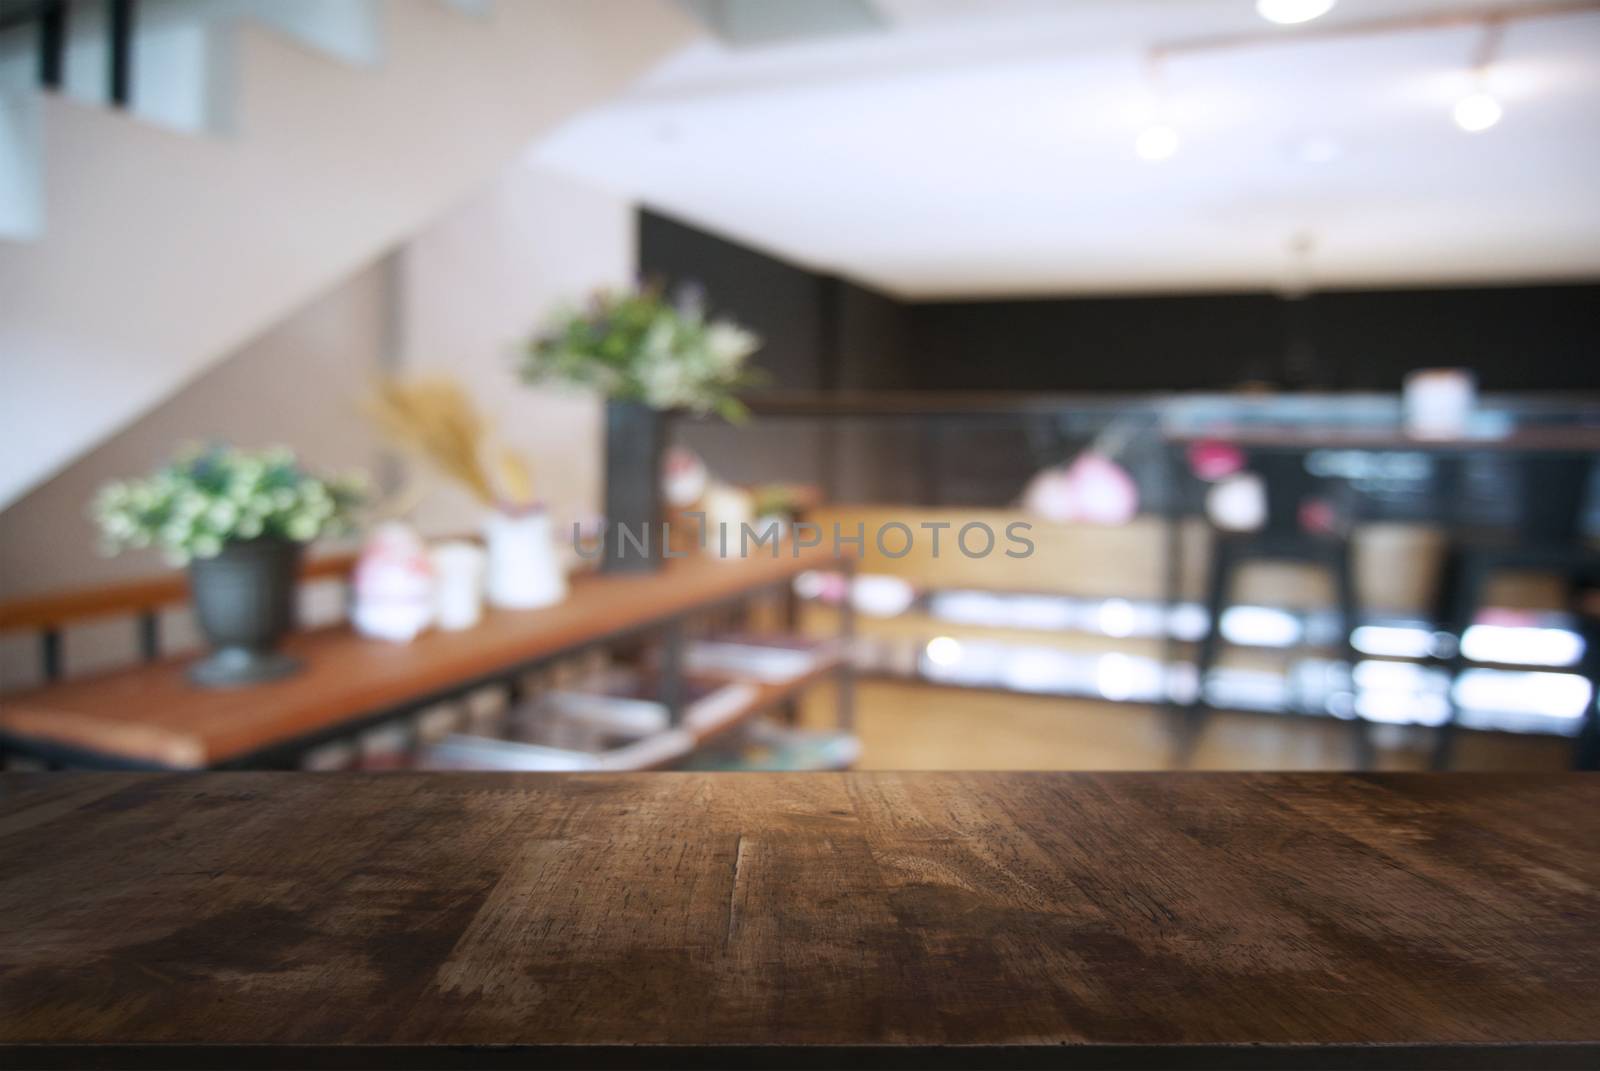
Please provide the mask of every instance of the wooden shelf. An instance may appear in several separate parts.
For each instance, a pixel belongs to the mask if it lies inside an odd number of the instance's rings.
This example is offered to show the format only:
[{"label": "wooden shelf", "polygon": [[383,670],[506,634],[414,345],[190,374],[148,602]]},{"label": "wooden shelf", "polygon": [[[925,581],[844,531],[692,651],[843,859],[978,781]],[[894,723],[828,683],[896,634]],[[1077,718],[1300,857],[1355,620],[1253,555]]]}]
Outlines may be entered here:
[{"label": "wooden shelf", "polygon": [[[755,694],[741,707],[713,725],[702,728],[688,727],[695,739],[695,745],[699,747],[784,702],[797,697],[813,685],[838,672],[844,664],[843,655],[835,655],[826,659],[814,668],[788,681],[766,683],[726,678],[730,683],[749,683],[755,688]],[[711,675],[697,675],[711,679]]]},{"label": "wooden shelf", "polygon": [[[190,601],[189,577],[182,571],[172,571],[157,576],[81,589],[0,600],[0,633],[33,630],[56,629],[88,621],[157,611]],[[306,559],[300,570],[300,582],[341,579],[352,572],[358,556],[355,551],[343,551]]]},{"label": "wooden shelf", "polygon": [[[696,751],[805,692],[811,686],[842,671],[847,661],[839,653],[830,653],[811,668],[787,680],[764,682],[722,674],[694,673],[690,679],[707,687],[708,693],[686,707],[681,725],[648,732],[602,753],[571,751],[560,746],[496,736],[467,733],[450,736],[446,746],[453,742],[456,749],[438,765],[424,758],[423,768],[454,771],[526,769],[529,773],[549,767],[518,767],[516,751],[523,747],[547,761],[552,751],[564,753],[576,760],[594,759],[595,766],[578,768],[618,773],[671,769]],[[711,722],[695,722],[696,713],[714,703],[726,708]],[[469,752],[473,740],[486,746],[483,765],[475,765]],[[595,694],[596,699],[605,699],[604,691]],[[737,688],[737,696],[727,694]]]},{"label": "wooden shelf", "polygon": [[778,556],[731,560],[689,558],[671,562],[660,573],[637,576],[578,577],[566,602],[535,611],[490,611],[479,626],[462,632],[431,632],[404,646],[359,637],[344,626],[292,636],[285,649],[306,661],[302,673],[284,680],[237,690],[203,690],[190,685],[184,674],[189,659],[175,659],[54,685],[0,701],[0,731],[24,743],[34,741],[87,751],[122,761],[191,769],[245,760],[252,754],[294,743],[406,704],[418,705],[568,651],[666,623],[680,616],[783,584],[804,570],[828,567],[838,559],[817,549],[794,552],[785,544]]}]

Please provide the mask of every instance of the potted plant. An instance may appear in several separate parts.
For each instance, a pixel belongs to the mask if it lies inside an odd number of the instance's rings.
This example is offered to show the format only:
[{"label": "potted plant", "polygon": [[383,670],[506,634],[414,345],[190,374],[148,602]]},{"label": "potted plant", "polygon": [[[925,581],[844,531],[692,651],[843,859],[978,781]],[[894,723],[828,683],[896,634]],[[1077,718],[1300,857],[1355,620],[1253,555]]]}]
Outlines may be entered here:
[{"label": "potted plant", "polygon": [[293,623],[295,588],[303,546],[321,536],[350,530],[352,512],[361,500],[362,477],[323,479],[305,471],[285,447],[253,452],[215,445],[187,448],[148,478],[110,483],[99,492],[92,509],[110,554],[129,547],[159,547],[173,565],[188,567],[194,609],[200,629],[215,651],[190,667],[189,679],[206,687],[229,687],[275,679],[295,671],[299,662],[274,649]]},{"label": "potted plant", "polygon": [[606,399],[604,518],[612,534],[602,558],[603,570],[615,572],[650,571],[662,560],[659,552],[641,551],[616,536],[620,527],[648,538],[647,546],[659,547],[662,536],[661,465],[666,435],[665,412],[679,410],[740,420],[746,412],[734,393],[756,381],[745,363],[760,345],[759,337],[727,320],[708,318],[699,291],[685,287],[670,301],[659,286],[651,285],[623,292],[600,292],[582,309],[564,309],[554,316],[548,328],[526,345],[521,367],[522,378],[529,384],[556,383],[598,390]]}]

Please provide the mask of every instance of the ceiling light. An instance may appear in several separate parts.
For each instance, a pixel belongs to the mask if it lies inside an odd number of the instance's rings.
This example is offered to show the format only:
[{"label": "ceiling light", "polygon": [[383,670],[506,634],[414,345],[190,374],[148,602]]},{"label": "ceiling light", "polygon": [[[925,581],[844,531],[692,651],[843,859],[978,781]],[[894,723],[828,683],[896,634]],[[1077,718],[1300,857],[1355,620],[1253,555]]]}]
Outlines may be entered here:
[{"label": "ceiling light", "polygon": [[1499,122],[1503,114],[1503,108],[1497,99],[1490,93],[1479,91],[1463,96],[1456,104],[1453,112],[1454,120],[1463,131],[1475,133],[1489,129]]},{"label": "ceiling light", "polygon": [[1289,25],[1307,22],[1324,15],[1334,7],[1335,0],[1256,0],[1256,10],[1264,18],[1276,24]]},{"label": "ceiling light", "polygon": [[1170,158],[1179,150],[1180,140],[1177,130],[1163,120],[1168,116],[1168,92],[1165,77],[1164,53],[1156,48],[1147,54],[1144,71],[1150,99],[1149,122],[1136,138],[1135,150],[1138,157],[1148,162],[1159,162]]},{"label": "ceiling light", "polygon": [[1501,103],[1487,90],[1491,69],[1498,56],[1504,35],[1504,19],[1491,17],[1484,22],[1482,35],[1471,64],[1472,91],[1458,100],[1453,111],[1454,121],[1464,132],[1475,133],[1489,129],[1499,122],[1503,114]]},{"label": "ceiling light", "polygon": [[1146,127],[1138,136],[1135,143],[1135,150],[1138,156],[1145,161],[1156,162],[1167,160],[1177,153],[1180,143],[1177,131],[1169,125],[1157,123]]}]

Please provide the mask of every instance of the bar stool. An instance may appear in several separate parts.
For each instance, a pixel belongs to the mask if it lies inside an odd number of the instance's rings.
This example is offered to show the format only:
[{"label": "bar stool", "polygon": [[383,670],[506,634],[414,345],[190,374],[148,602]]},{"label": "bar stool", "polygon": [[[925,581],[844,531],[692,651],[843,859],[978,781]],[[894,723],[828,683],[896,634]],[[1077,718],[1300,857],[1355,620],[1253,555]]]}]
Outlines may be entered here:
[{"label": "bar stool", "polygon": [[[1186,750],[1191,748],[1210,708],[1204,695],[1205,681],[1216,665],[1222,638],[1220,625],[1239,568],[1254,560],[1311,564],[1323,568],[1333,581],[1338,622],[1338,652],[1352,672],[1357,658],[1350,639],[1361,618],[1347,522],[1331,532],[1311,531],[1303,522],[1304,507],[1318,499],[1342,498],[1346,519],[1353,512],[1347,496],[1335,496],[1335,486],[1307,473],[1301,451],[1262,451],[1251,457],[1249,468],[1263,479],[1266,489],[1266,518],[1261,528],[1247,532],[1231,532],[1212,527],[1212,550],[1205,592],[1208,626],[1197,654],[1197,689],[1188,709]],[[1367,721],[1351,710],[1351,740],[1357,769],[1371,769],[1375,758]]]},{"label": "bar stool", "polygon": [[[1600,585],[1600,554],[1587,545],[1583,533],[1584,509],[1594,461],[1592,455],[1577,453],[1524,454],[1513,462],[1518,486],[1516,522],[1503,530],[1457,532],[1448,550],[1440,588],[1438,618],[1457,643],[1447,663],[1450,684],[1448,717],[1436,733],[1432,764],[1434,769],[1448,769],[1452,761],[1460,710],[1455,688],[1467,664],[1462,641],[1479,613],[1490,578],[1502,571],[1534,571],[1558,575],[1565,581],[1567,609],[1582,620],[1579,598],[1584,588]],[[1596,681],[1591,639],[1586,645],[1586,675],[1593,686]]]}]

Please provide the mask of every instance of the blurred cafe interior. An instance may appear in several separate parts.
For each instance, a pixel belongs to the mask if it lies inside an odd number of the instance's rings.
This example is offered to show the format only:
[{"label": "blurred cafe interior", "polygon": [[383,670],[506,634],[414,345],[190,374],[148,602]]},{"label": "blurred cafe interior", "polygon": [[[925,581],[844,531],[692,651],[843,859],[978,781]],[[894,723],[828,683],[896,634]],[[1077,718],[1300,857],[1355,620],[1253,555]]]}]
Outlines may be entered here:
[{"label": "blurred cafe interior", "polygon": [[5,769],[601,770],[1561,770],[1600,763],[1600,476],[1600,3],[1541,0],[1194,0],[814,0],[545,4],[433,0],[309,3],[0,4],[0,749]]}]

